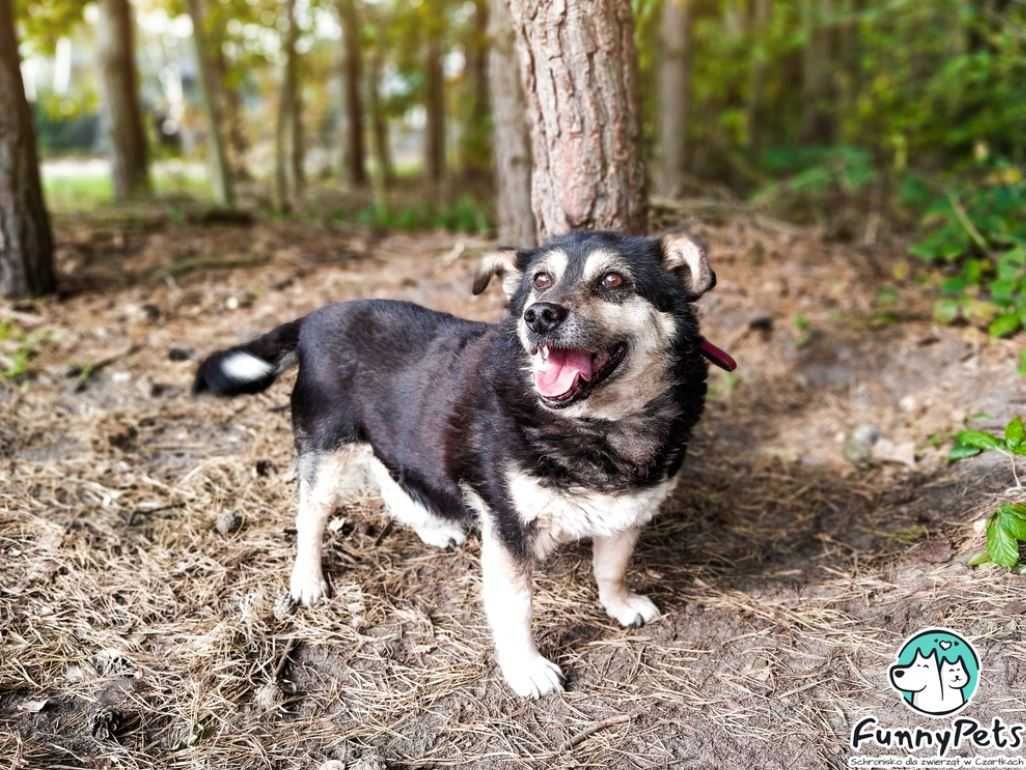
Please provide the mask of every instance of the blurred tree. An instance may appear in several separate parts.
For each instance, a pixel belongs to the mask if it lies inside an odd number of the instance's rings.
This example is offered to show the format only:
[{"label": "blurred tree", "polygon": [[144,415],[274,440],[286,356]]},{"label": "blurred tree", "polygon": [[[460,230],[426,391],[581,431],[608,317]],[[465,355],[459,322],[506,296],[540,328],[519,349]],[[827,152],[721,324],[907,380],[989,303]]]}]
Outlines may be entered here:
[{"label": "blurred tree", "polygon": [[460,146],[460,161],[465,175],[474,178],[487,178],[491,171],[489,75],[488,71],[489,29],[489,0],[472,0],[473,13],[465,37],[465,67],[467,95]]},{"label": "blurred tree", "polygon": [[[367,181],[363,98],[362,93],[363,47],[361,20],[356,0],[339,0],[337,7],[343,34],[343,51],[342,64],[346,136],[344,157],[348,181],[354,186],[364,185]],[[375,93],[371,98],[378,98]]]},{"label": "blurred tree", "polygon": [[388,113],[381,92],[381,82],[384,70],[385,46],[383,36],[380,32],[375,35],[369,54],[369,67],[367,75],[367,90],[370,112],[372,141],[376,170],[382,185],[387,188],[393,181],[395,174],[391,150]]},{"label": "blurred tree", "polygon": [[202,0],[187,0],[187,5],[193,28],[193,37],[202,96],[208,124],[207,131],[210,150],[210,165],[212,180],[217,198],[224,206],[235,206],[234,186],[223,134],[223,125],[218,95],[219,88],[210,62],[205,12]]},{"label": "blurred tree", "polygon": [[834,117],[835,109],[832,77],[835,69],[830,65],[834,54],[832,36],[833,28],[828,22],[833,16],[833,0],[801,0],[802,31],[804,44],[802,51],[802,85],[801,139],[804,143],[826,145],[833,142],[836,134]]},{"label": "blurred tree", "polygon": [[151,190],[149,176],[147,147],[139,96],[138,78],[135,54],[135,33],[132,9],[129,0],[102,0],[97,4],[101,13],[96,38],[104,107],[109,128],[112,154],[112,177],[114,198],[119,201],[148,196]]},{"label": "blurred tree", "polygon": [[61,38],[67,36],[82,22],[87,3],[77,0],[35,0],[16,4],[17,20],[21,25],[24,33],[24,41],[38,52],[52,53]]},{"label": "blurred tree", "polygon": [[506,0],[490,0],[489,21],[490,38],[489,57],[489,73],[491,90],[495,179],[497,202],[498,236],[501,243],[520,247],[528,247],[536,245],[536,228],[531,206],[531,161],[525,99],[520,81],[513,26]]},{"label": "blurred tree", "polygon": [[525,94],[531,118],[532,153],[534,165],[532,180],[532,204],[540,239],[575,228],[608,228],[640,233],[646,222],[645,170],[642,158],[637,86],[637,60],[630,0],[595,0],[585,3],[554,4],[543,0],[510,0]]},{"label": "blurred tree", "polygon": [[12,0],[0,0],[0,295],[10,297],[44,294],[55,290],[54,247],[50,222],[43,195],[31,114],[25,95]]},{"label": "blurred tree", "polygon": [[305,184],[304,163],[304,140],[302,126],[302,101],[297,44],[299,36],[299,27],[296,15],[296,0],[286,0],[285,7],[284,28],[282,32],[282,56],[284,63],[284,70],[281,81],[275,139],[275,207],[286,212],[302,195]]},{"label": "blurred tree", "polygon": [[656,192],[661,195],[672,197],[679,195],[683,189],[685,173],[687,117],[688,112],[690,15],[689,0],[663,0],[660,28],[661,57],[658,69],[659,106],[658,113],[658,154],[654,176]]},{"label": "blurred tree", "polygon": [[424,97],[426,114],[425,167],[429,180],[433,183],[436,199],[445,176],[446,162],[446,128],[445,124],[446,110],[443,60],[445,35],[447,30],[445,0],[425,0],[421,7],[424,17],[424,32],[426,39],[424,67],[425,89]]}]

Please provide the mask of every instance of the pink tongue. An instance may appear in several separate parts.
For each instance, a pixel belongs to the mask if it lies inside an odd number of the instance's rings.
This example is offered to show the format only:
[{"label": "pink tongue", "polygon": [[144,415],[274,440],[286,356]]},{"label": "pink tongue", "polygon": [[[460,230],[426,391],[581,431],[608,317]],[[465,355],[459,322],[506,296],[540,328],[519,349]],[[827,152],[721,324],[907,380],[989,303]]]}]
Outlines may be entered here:
[{"label": "pink tongue", "polygon": [[584,380],[590,380],[593,374],[591,354],[585,351],[550,349],[549,357],[542,362],[542,366],[536,373],[536,387],[541,394],[550,398],[556,398],[568,393],[573,387],[579,374]]}]

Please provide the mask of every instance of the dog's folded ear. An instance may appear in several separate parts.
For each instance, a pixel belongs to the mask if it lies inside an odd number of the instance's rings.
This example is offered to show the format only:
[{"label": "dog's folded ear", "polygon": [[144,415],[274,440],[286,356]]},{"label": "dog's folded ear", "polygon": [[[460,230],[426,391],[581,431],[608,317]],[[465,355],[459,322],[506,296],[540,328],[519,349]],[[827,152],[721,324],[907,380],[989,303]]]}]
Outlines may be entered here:
[{"label": "dog's folded ear", "polygon": [[501,247],[496,250],[482,255],[472,286],[473,294],[478,295],[484,292],[494,275],[501,279],[503,292],[510,300],[519,286],[522,275],[522,269],[519,264],[520,255],[517,250],[511,247]]},{"label": "dog's folded ear", "polygon": [[666,270],[676,273],[688,291],[690,300],[697,299],[716,285],[716,276],[709,264],[707,247],[703,243],[687,233],[673,233],[661,237],[660,242],[663,253],[663,265]]}]

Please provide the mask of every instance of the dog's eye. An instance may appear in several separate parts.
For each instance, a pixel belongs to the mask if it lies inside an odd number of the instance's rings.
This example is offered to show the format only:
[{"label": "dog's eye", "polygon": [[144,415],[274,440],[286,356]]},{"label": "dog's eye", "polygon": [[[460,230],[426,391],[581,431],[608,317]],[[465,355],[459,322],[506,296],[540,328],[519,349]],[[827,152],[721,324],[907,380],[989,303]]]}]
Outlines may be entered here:
[{"label": "dog's eye", "polygon": [[533,284],[536,289],[543,290],[550,288],[553,284],[553,279],[550,273],[544,272],[538,272],[533,279]]},{"label": "dog's eye", "polygon": [[608,272],[602,277],[601,282],[602,287],[606,289],[615,289],[620,287],[625,283],[625,279],[623,275],[617,272]]}]

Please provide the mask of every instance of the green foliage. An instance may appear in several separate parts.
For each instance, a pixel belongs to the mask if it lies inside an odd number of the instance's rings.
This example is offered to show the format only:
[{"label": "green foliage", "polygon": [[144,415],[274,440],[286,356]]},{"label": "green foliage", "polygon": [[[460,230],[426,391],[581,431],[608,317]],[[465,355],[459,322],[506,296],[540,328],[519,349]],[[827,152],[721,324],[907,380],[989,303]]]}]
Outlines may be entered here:
[{"label": "green foliage", "polygon": [[468,195],[463,195],[454,202],[440,206],[428,204],[416,206],[371,205],[350,214],[342,213],[341,217],[375,229],[404,231],[408,232],[437,229],[472,234],[487,234],[491,229],[491,223],[487,212],[475,199]]},{"label": "green foliage", "polygon": [[1003,431],[1003,435],[994,435],[980,430],[963,430],[956,434],[954,444],[949,454],[949,459],[955,461],[978,455],[985,451],[997,451],[1010,456],[1015,455],[1026,456],[1026,425],[1021,417],[1017,416],[1008,422]]},{"label": "green foliage", "polygon": [[988,563],[992,563],[1011,570],[1020,564],[1020,544],[1026,542],[1026,504],[1004,503],[987,519],[985,548],[969,559],[969,566],[978,566]]},{"label": "green foliage", "polygon": [[0,320],[0,380],[7,381],[19,381],[25,378],[30,372],[31,361],[37,356],[48,335],[44,330],[27,331],[11,321]]}]

